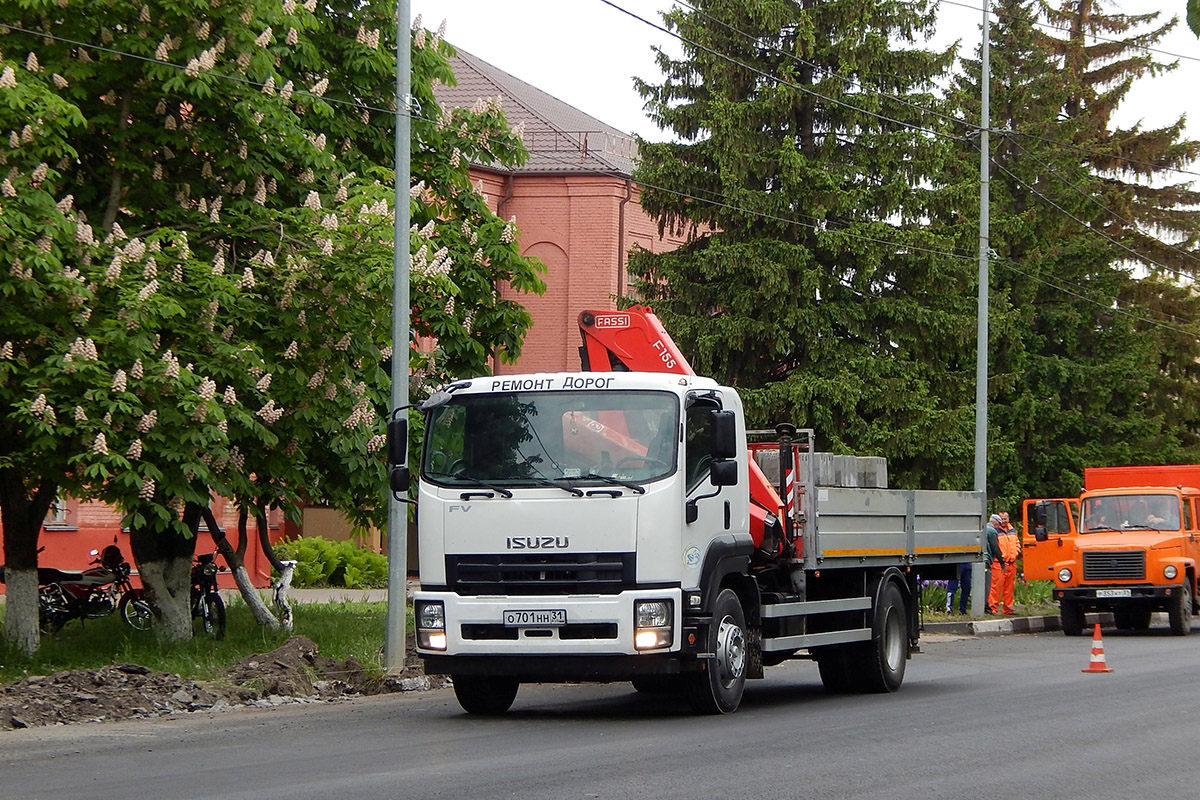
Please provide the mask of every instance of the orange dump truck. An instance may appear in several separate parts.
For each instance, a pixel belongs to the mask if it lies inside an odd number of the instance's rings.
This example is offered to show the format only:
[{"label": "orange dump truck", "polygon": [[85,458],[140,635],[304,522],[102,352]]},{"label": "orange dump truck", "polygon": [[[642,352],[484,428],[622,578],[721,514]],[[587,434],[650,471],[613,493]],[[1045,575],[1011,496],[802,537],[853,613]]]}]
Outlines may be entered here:
[{"label": "orange dump truck", "polygon": [[1025,578],[1033,580],[1053,580],[1064,633],[1073,636],[1082,634],[1086,611],[1111,611],[1118,629],[1148,629],[1153,610],[1166,611],[1173,634],[1188,635],[1196,608],[1197,564],[1200,560],[1200,488],[1200,465],[1179,466],[1103,467],[1085,469],[1085,489],[1078,498],[1036,499],[1024,501],[1023,552]]}]

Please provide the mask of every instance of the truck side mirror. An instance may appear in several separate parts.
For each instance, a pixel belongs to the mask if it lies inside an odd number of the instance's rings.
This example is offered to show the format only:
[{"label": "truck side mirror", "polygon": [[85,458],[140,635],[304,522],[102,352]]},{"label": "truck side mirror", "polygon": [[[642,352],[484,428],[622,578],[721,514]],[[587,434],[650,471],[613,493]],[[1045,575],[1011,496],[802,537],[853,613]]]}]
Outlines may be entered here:
[{"label": "truck side mirror", "polygon": [[733,486],[737,484],[738,480],[737,462],[734,460],[723,460],[719,461],[713,461],[710,465],[710,482],[715,486]]},{"label": "truck side mirror", "polygon": [[1047,509],[1044,503],[1039,502],[1032,507],[1031,522],[1034,529],[1034,539],[1038,542],[1043,542],[1048,539],[1047,524]]},{"label": "truck side mirror", "polygon": [[[399,465],[407,463],[408,439],[408,422],[407,417],[395,417],[388,420],[387,427],[387,442],[388,464]],[[407,478],[404,483],[407,487]]]},{"label": "truck side mirror", "polygon": [[711,414],[711,454],[715,460],[737,458],[740,449],[738,445],[736,431],[736,418],[734,412],[729,410],[714,410]]},{"label": "truck side mirror", "polygon": [[391,468],[389,479],[389,485],[392,492],[396,494],[403,495],[408,493],[410,481],[410,473],[409,468],[405,465],[396,465]]}]

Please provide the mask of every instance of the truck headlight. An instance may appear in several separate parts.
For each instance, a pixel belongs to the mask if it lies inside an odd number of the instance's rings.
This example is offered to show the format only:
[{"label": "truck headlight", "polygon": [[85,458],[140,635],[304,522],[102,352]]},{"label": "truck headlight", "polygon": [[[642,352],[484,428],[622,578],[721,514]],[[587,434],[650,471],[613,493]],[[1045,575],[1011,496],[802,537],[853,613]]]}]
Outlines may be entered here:
[{"label": "truck headlight", "polygon": [[433,650],[446,650],[447,646],[444,605],[442,601],[421,601],[416,604],[415,611],[415,623],[418,647]]},{"label": "truck headlight", "polygon": [[1064,567],[1059,570],[1057,576],[1058,580],[1063,583],[1066,583],[1070,581],[1072,577],[1072,573],[1070,569]]},{"label": "truck headlight", "polygon": [[1163,570],[1163,574],[1166,579],[1172,579],[1176,578],[1178,571],[1175,565],[1167,564]]},{"label": "truck headlight", "polygon": [[669,600],[644,600],[635,602],[634,610],[635,624],[634,641],[635,649],[640,650],[658,649],[671,646],[673,639],[673,603]]}]

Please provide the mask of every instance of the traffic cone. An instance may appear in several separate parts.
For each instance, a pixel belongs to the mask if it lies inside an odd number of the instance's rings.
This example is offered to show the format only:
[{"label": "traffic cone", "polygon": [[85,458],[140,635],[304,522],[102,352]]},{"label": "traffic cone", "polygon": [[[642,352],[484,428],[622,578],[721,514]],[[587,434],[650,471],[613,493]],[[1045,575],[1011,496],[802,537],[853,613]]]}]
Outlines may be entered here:
[{"label": "traffic cone", "polygon": [[1094,625],[1093,641],[1090,662],[1087,668],[1080,670],[1085,673],[1110,673],[1114,670],[1107,666],[1104,652],[1099,622]]}]

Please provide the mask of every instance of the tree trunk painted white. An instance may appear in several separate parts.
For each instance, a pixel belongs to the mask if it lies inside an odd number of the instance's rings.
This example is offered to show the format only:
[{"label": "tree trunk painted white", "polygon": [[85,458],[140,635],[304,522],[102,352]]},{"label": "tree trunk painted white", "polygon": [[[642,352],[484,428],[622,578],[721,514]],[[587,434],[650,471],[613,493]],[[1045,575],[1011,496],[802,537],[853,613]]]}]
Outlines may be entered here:
[{"label": "tree trunk painted white", "polygon": [[5,643],[26,656],[32,656],[38,649],[40,642],[38,588],[37,570],[15,570],[6,568],[4,577],[6,586],[6,613],[3,631]]},{"label": "tree trunk painted white", "polygon": [[273,584],[275,605],[279,612],[280,623],[285,631],[289,632],[293,631],[293,618],[291,606],[287,596],[292,579],[296,562],[288,560],[280,562],[281,567],[279,580]]},{"label": "tree trunk painted white", "polygon": [[187,640],[192,638],[193,632],[190,598],[191,586],[190,578],[191,558],[154,561],[139,564],[140,576],[143,582],[153,593],[153,601],[161,614],[157,628],[162,636],[169,640]]},{"label": "tree trunk painted white", "polygon": [[257,623],[272,630],[279,630],[281,626],[280,622],[269,609],[254,586],[244,566],[239,564],[232,572],[242,598],[250,609]]}]

